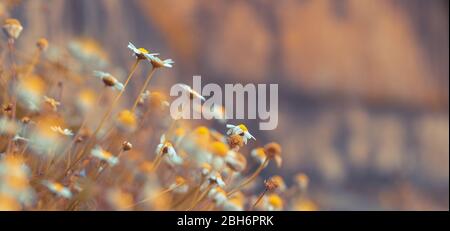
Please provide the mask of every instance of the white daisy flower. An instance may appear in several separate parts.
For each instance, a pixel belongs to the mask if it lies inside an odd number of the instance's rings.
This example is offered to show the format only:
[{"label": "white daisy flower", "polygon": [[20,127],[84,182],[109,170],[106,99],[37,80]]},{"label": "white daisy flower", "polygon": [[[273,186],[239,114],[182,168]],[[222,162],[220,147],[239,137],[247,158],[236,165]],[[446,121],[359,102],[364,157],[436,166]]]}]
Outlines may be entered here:
[{"label": "white daisy flower", "polygon": [[50,126],[51,130],[65,136],[73,136],[74,134],[71,130],[66,128],[67,129],[63,129],[59,126]]},{"label": "white daisy flower", "polygon": [[104,150],[99,146],[98,145],[93,149],[91,151],[91,155],[101,160],[106,161],[109,165],[113,166],[117,164],[119,161],[119,159],[111,154],[110,152]]},{"label": "white daisy flower", "polygon": [[61,184],[57,182],[47,181],[49,180],[45,180],[41,183],[45,186],[51,191],[59,196],[63,197],[68,199],[72,197],[72,194],[69,188],[65,187]]},{"label": "white daisy flower", "polygon": [[145,57],[149,59],[150,63],[152,64],[154,68],[162,68],[160,67],[172,68],[172,64],[174,64],[174,61],[172,59],[168,59],[162,60],[156,56],[155,56],[151,54],[144,54]]},{"label": "white daisy flower", "polygon": [[244,124],[234,125],[231,124],[227,124],[226,126],[229,130],[227,131],[227,135],[239,135],[243,136],[244,143],[247,144],[247,141],[251,139],[256,140],[250,133],[248,130],[248,129]]},{"label": "white daisy flower", "polygon": [[112,75],[110,73],[99,71],[94,71],[94,76],[100,78],[106,86],[111,87],[113,87],[120,91],[122,91],[124,87],[124,85],[120,82]]},{"label": "white daisy flower", "polygon": [[149,57],[153,57],[157,55],[159,55],[159,53],[150,53],[144,48],[137,48],[130,42],[129,41],[128,48],[133,51],[134,54],[133,55],[137,57],[135,58],[141,59],[145,59]]}]

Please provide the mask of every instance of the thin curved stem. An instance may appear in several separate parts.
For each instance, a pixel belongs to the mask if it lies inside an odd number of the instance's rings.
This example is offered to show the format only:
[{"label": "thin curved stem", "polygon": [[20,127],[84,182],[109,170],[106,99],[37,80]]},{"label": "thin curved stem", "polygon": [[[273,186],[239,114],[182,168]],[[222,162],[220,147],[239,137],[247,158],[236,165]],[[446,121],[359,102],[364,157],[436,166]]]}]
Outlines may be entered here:
[{"label": "thin curved stem", "polygon": [[170,187],[160,192],[154,196],[151,196],[146,198],[131,205],[124,208],[127,209],[132,208],[139,204],[146,202],[150,200],[155,199],[163,195],[172,191],[178,187],[182,185],[183,184],[178,184],[173,187]]},{"label": "thin curved stem", "polygon": [[261,200],[265,194],[268,190],[266,187],[265,190],[259,195],[257,199],[253,205],[250,210],[254,210]]},{"label": "thin curved stem", "polygon": [[136,59],[135,63],[133,65],[127,78],[123,88],[115,98],[113,102],[110,106],[107,111],[102,118],[99,124],[93,133],[84,146],[80,152],[80,155],[72,164],[65,172],[63,176],[69,171],[83,158],[85,150],[90,146],[91,142],[103,126],[107,119],[110,115],[115,105],[116,105],[123,94],[127,86],[131,79],[131,78],[135,72],[140,61],[140,59]]},{"label": "thin curved stem", "polygon": [[207,188],[205,190],[193,204],[191,207],[186,210],[186,211],[190,211],[196,207],[206,196],[211,189],[214,185],[215,184],[209,184]]},{"label": "thin curved stem", "polygon": [[147,88],[154,73],[156,69],[156,68],[153,67],[146,79],[143,86],[140,91],[138,95],[135,100],[131,109],[131,112],[134,112],[137,106],[141,96]]},{"label": "thin curved stem", "polygon": [[264,161],[253,174],[241,183],[234,189],[227,193],[227,196],[230,196],[238,191],[242,188],[250,183],[259,175],[261,171],[265,168],[269,161],[269,158],[266,157],[266,159]]}]

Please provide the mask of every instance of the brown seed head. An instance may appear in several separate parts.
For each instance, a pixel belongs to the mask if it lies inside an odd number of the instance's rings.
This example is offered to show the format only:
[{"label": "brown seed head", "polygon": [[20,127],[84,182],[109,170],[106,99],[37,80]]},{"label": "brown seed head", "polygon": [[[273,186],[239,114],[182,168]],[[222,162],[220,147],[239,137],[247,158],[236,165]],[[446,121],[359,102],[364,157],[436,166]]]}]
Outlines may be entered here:
[{"label": "brown seed head", "polygon": [[244,146],[244,142],[242,136],[238,135],[234,134],[236,135],[232,135],[227,138],[230,148],[234,150],[238,150],[239,148]]},{"label": "brown seed head", "polygon": [[281,147],[278,143],[274,142],[273,142],[266,144],[264,147],[264,151],[266,155],[269,159],[272,159],[276,157],[277,156],[281,156],[281,151],[282,151]]},{"label": "brown seed head", "polygon": [[265,186],[268,191],[272,191],[279,187],[279,186],[278,182],[274,180],[271,178],[266,180],[265,179],[264,184]]},{"label": "brown seed head", "polygon": [[122,144],[122,150],[124,151],[128,151],[132,149],[132,144],[130,142],[126,141],[125,140]]},{"label": "brown seed head", "polygon": [[107,77],[102,78],[103,83],[107,86],[111,87],[115,86],[116,81],[113,77],[109,76],[105,76]]}]

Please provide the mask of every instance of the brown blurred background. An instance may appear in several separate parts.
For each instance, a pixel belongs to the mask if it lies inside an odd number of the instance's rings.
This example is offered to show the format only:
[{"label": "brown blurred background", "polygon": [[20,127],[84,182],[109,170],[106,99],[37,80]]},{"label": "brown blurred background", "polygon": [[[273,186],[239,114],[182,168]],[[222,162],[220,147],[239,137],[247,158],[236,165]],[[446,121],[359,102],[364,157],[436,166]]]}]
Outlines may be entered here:
[{"label": "brown blurred background", "polygon": [[64,48],[76,37],[90,37],[96,39],[108,54],[109,68],[127,70],[133,61],[126,46],[128,41],[161,53],[163,58],[175,59],[175,68],[158,75],[153,84],[167,90],[174,82],[192,83],[192,75],[202,75],[204,83],[279,83],[279,127],[273,131],[257,132],[257,121],[247,121],[259,142],[275,140],[284,146],[284,166],[280,169],[271,169],[273,174],[278,173],[286,178],[300,171],[306,172],[311,178],[311,196],[323,210],[449,210],[449,46],[448,1],[396,0],[276,0],[243,1],[235,0],[165,0],[30,0],[19,3],[9,14],[21,20],[25,28],[20,41],[20,49],[31,48],[38,37],[47,37],[53,46]]}]

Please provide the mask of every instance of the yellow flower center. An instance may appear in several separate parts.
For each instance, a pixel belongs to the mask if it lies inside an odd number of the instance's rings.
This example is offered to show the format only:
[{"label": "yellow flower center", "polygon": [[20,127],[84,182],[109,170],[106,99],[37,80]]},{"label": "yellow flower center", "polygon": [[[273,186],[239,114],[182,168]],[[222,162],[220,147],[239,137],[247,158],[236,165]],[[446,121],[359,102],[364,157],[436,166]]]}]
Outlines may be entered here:
[{"label": "yellow flower center", "polygon": [[213,153],[222,157],[226,156],[227,152],[228,154],[229,149],[227,145],[221,142],[216,141],[211,144],[211,150]]},{"label": "yellow flower center", "polygon": [[62,184],[58,183],[53,183],[53,188],[54,186],[55,191],[60,192],[63,190],[64,186]]},{"label": "yellow flower center", "polygon": [[148,54],[150,52],[144,48],[140,48],[138,49],[141,53],[146,54]]},{"label": "yellow flower center", "polygon": [[242,131],[247,132],[248,130],[246,126],[242,124],[238,125],[238,126]]},{"label": "yellow flower center", "polygon": [[108,159],[112,157],[112,154],[110,152],[106,151],[102,151],[102,155],[104,159]]},{"label": "yellow flower center", "polygon": [[208,128],[204,126],[201,126],[197,128],[195,132],[197,133],[195,134],[202,135],[207,135],[209,134],[209,130]]}]

